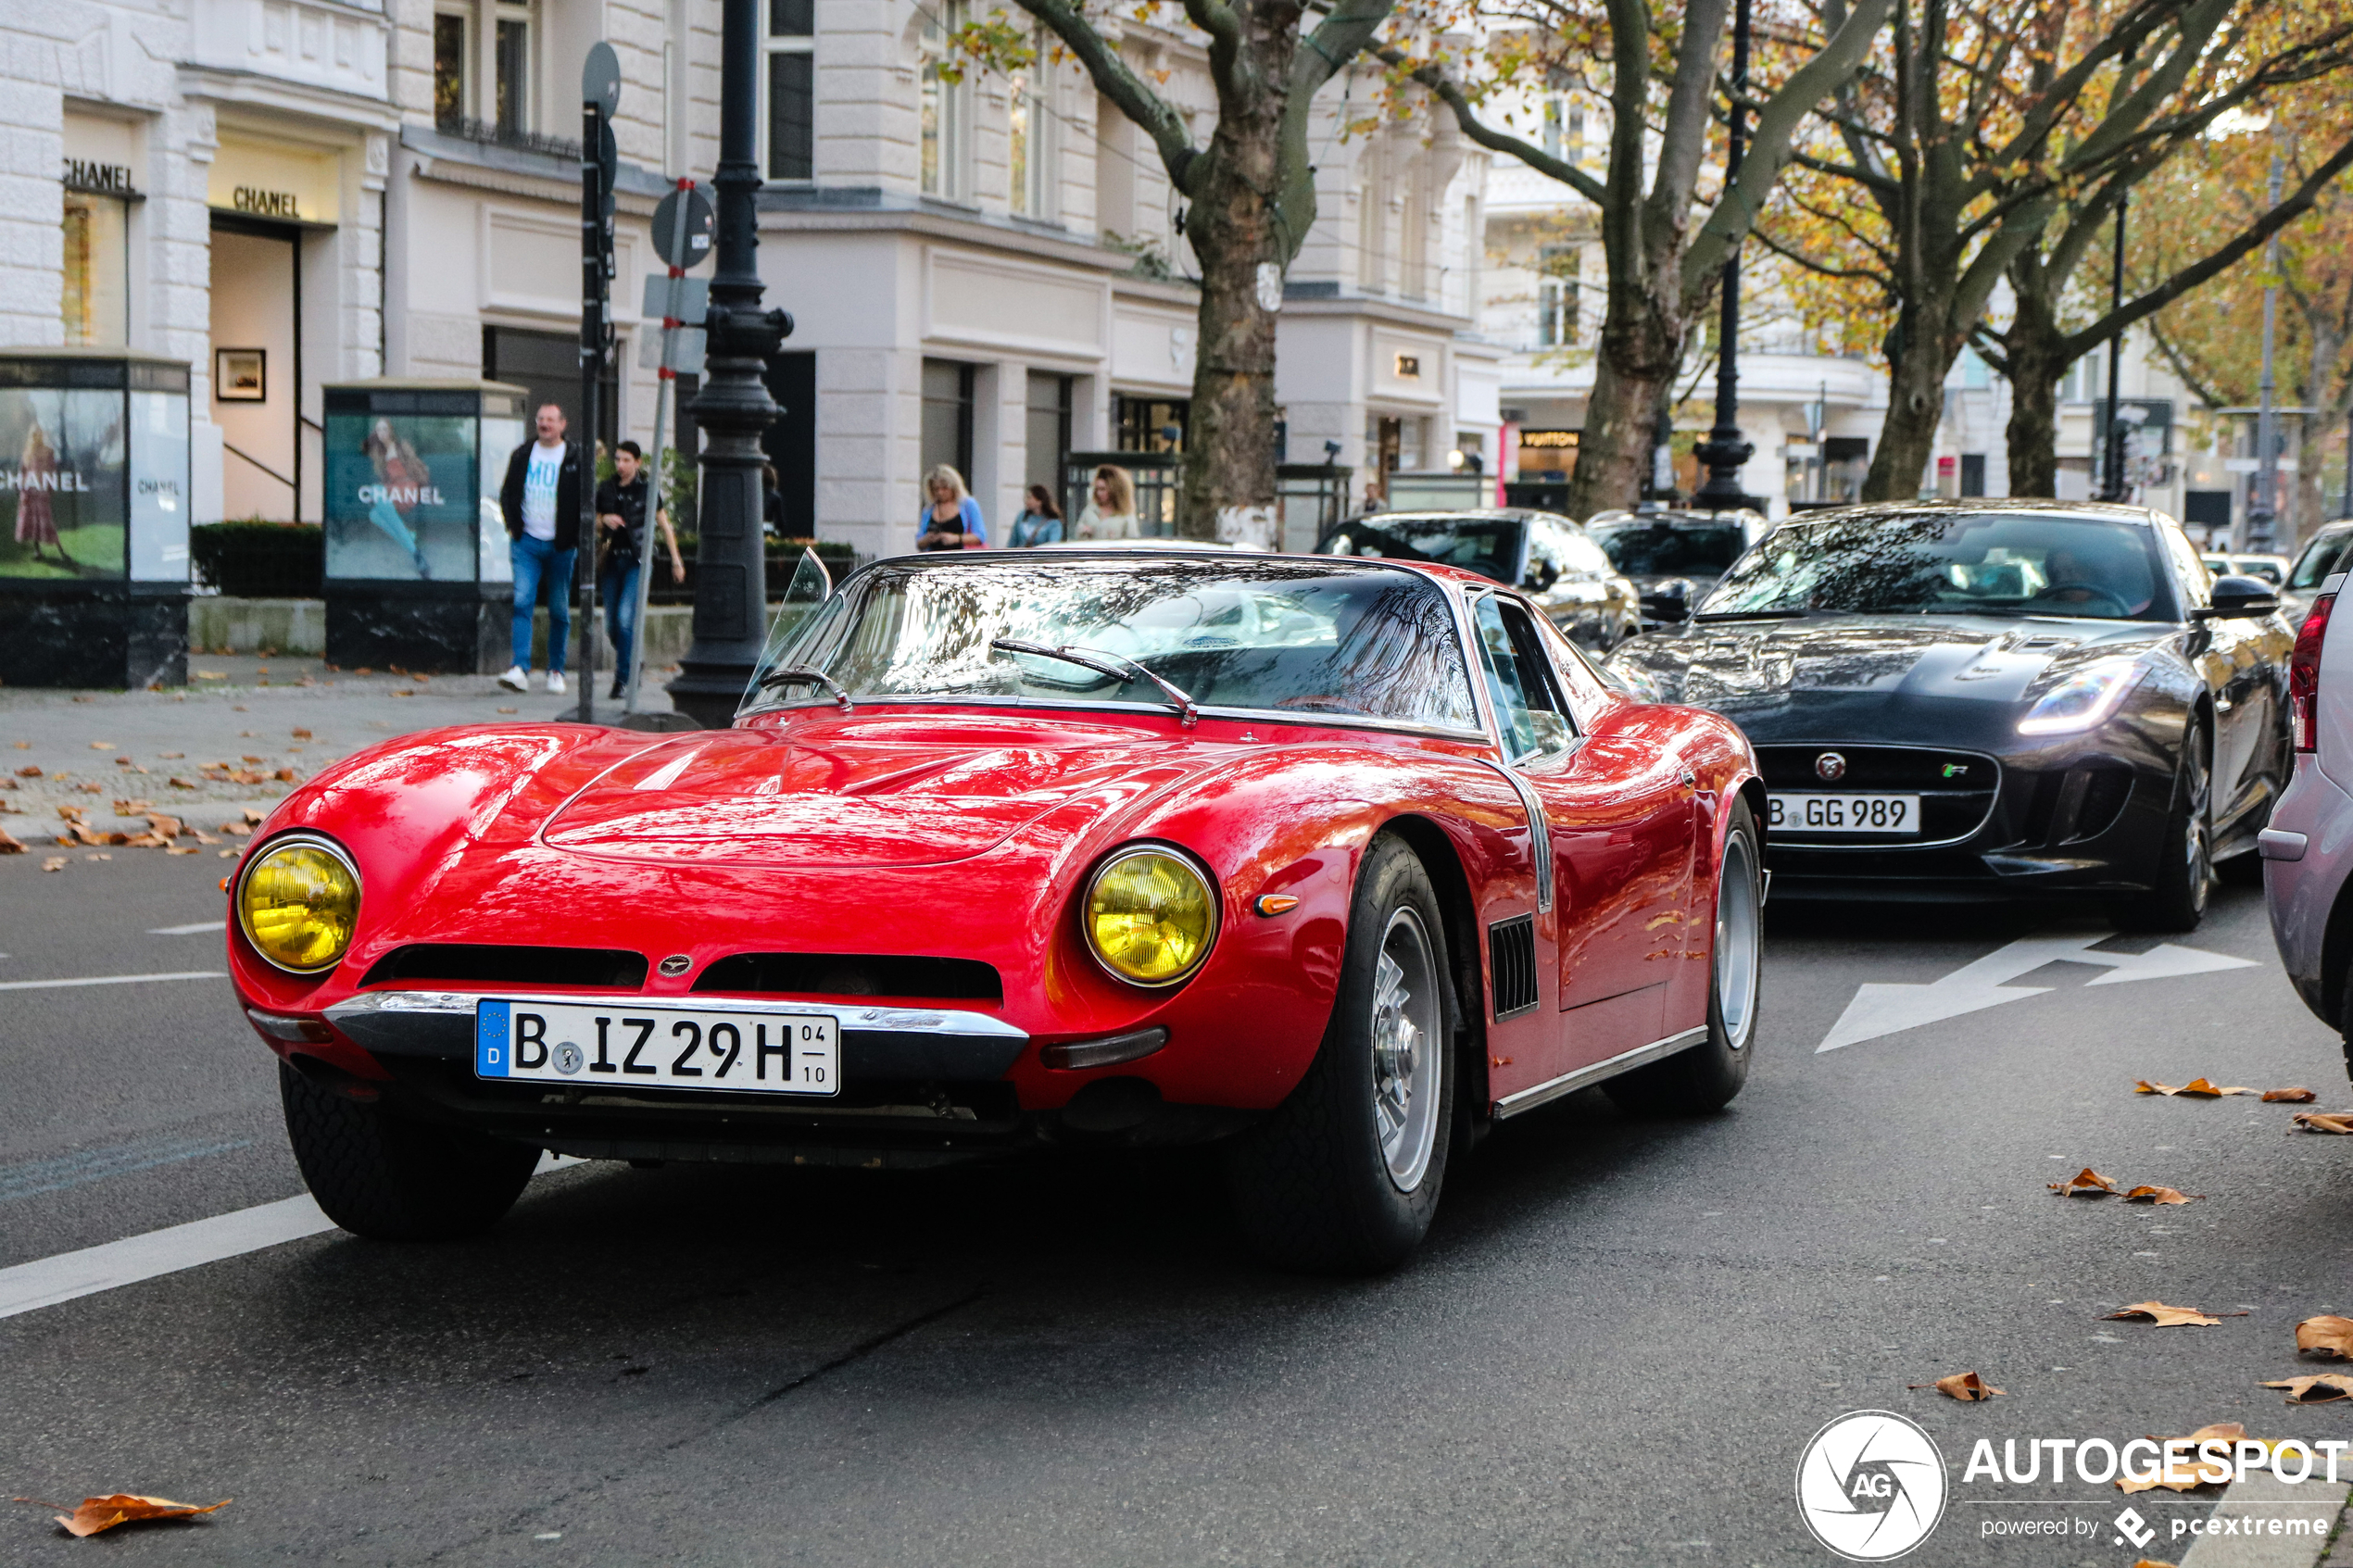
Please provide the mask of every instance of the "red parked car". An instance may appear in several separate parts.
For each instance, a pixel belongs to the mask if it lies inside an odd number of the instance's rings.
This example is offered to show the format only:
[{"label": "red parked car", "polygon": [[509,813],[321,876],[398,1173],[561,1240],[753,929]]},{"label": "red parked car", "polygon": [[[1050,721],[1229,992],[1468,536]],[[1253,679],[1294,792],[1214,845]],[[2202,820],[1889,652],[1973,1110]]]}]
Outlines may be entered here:
[{"label": "red parked car", "polygon": [[339,1224],[365,1236],[425,1239],[482,1230],[512,1204],[542,1148],[592,1158],[932,1166],[1045,1144],[1214,1143],[1245,1230],[1274,1259],[1322,1268],[1382,1268],[1409,1254],[1428,1228],[1449,1160],[1491,1123],[1595,1083],[1643,1112],[1709,1111],[1740,1090],[1757,1019],[1764,795],[1751,749],[1732,723],[1703,710],[1642,704],[1610,684],[1515,590],[1446,567],[1169,549],[934,555],[871,564],[775,638],[732,729],[662,735],[553,722],[469,726],[407,736],[354,756],[305,784],[258,832],[233,881],[231,961],[249,1017],[278,1055],[290,1138],[311,1190]]}]

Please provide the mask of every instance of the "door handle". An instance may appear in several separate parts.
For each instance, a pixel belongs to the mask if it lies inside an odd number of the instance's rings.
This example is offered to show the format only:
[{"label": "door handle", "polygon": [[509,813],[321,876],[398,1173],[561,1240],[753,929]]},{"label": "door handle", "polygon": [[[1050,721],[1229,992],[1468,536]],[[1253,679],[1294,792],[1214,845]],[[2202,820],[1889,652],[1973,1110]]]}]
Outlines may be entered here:
[{"label": "door handle", "polygon": [[1696,779],[1693,771],[1687,767],[1680,767],[1679,771],[1680,781],[1685,787],[1695,787]]}]

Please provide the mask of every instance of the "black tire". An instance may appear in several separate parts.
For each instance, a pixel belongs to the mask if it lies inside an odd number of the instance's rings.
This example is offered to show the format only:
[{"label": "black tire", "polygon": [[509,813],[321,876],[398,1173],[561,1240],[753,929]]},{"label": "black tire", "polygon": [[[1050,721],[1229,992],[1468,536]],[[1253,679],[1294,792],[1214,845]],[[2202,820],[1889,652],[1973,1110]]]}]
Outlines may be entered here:
[{"label": "black tire", "polygon": [[480,1234],[507,1213],[530,1179],[540,1152],[535,1148],[420,1122],[377,1104],[360,1103],[326,1090],[281,1062],[282,1098],[290,1143],[307,1184],[324,1212],[345,1230],[374,1239],[406,1241],[447,1240]]},{"label": "black tire", "polygon": [[2142,897],[2121,900],[2110,908],[2111,919],[2120,931],[2186,934],[2202,922],[2215,878],[2211,852],[2211,744],[2205,726],[2194,719],[2185,738],[2149,892]]},{"label": "black tire", "polygon": [[[1400,839],[1383,834],[1368,849],[1352,904],[1350,931],[1333,1014],[1315,1058],[1300,1085],[1268,1118],[1227,1147],[1225,1164],[1228,1187],[1245,1235],[1263,1258],[1283,1266],[1334,1273],[1374,1273],[1402,1263],[1424,1239],[1439,1199],[1453,1130],[1458,1021],[1441,909],[1428,876],[1414,851]],[[1376,1038],[1376,1022],[1399,1017],[1409,1007],[1429,1021],[1406,1075],[1429,1063],[1431,1076],[1409,1097],[1396,1148],[1428,1148],[1417,1173],[1403,1185],[1393,1173],[1376,1098],[1393,1106],[1382,1089],[1403,1080],[1379,1074],[1385,1058]],[[1383,954],[1411,947],[1416,927],[1427,956],[1427,997],[1392,988],[1390,1007],[1380,1008]]]},{"label": "black tire", "polygon": [[[1609,1081],[1603,1086],[1613,1101],[1630,1115],[1685,1116],[1713,1113],[1730,1102],[1744,1085],[1754,1050],[1761,988],[1762,862],[1753,814],[1744,800],[1735,800],[1719,870],[1716,916],[1712,930],[1706,1039],[1689,1048]],[[1734,869],[1739,859],[1744,858],[1744,875]]]}]

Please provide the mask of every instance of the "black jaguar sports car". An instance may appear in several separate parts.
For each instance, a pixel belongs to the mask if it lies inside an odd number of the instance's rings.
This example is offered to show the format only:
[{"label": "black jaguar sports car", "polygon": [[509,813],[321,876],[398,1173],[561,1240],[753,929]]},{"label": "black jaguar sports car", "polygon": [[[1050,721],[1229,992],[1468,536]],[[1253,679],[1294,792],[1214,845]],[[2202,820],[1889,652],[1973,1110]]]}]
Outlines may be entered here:
[{"label": "black jaguar sports car", "polygon": [[1766,846],[1775,896],[1911,899],[2063,897],[2097,899],[2131,929],[2188,930],[2202,917],[2217,860],[2249,852],[2290,772],[2284,681],[2293,641],[2271,584],[2241,577],[2212,578],[2173,520],[2142,508],[2086,503],[1980,500],[1887,505],[1814,513],[1782,524],[1742,557],[1683,624],[1630,640],[1608,662],[1631,684],[1731,716],[1755,745],[1771,798]]}]

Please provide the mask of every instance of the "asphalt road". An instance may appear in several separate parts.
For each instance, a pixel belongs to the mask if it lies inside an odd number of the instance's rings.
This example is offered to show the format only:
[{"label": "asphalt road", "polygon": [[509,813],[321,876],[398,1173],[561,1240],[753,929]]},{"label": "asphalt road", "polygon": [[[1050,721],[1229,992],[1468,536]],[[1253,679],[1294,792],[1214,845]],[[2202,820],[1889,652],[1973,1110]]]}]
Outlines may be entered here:
[{"label": "asphalt road", "polygon": [[[2115,967],[2056,962],[2009,983],[2049,989],[1919,1028],[1818,1053],[1861,984],[1930,983],[2029,934],[2092,930],[2038,914],[1773,911],[1760,1051],[1747,1091],[1728,1114],[1685,1123],[1633,1122],[1591,1093],[1509,1124],[1453,1173],[1428,1247],[1394,1276],[1345,1283],[1284,1274],[1242,1253],[1213,1189],[1186,1159],[1075,1160],[932,1176],[590,1164],[543,1174],[500,1229],[471,1245],[401,1248],[327,1233],[0,1320],[0,1493],[67,1501],[116,1488],[232,1506],[206,1524],[69,1541],[29,1506],[0,1515],[0,1562],[236,1563],[1828,1563],[1792,1499],[1799,1451],[1825,1421],[1860,1408],[1906,1413],[1936,1438],[1955,1476],[1955,1501],[1910,1562],[2122,1565],[2112,1486],[1962,1485],[1961,1461],[1977,1437],[2172,1436],[2230,1419],[2262,1436],[2353,1439],[2353,1405],[2289,1410],[2257,1382],[2300,1373],[2290,1325],[2353,1304],[2347,1232],[2353,1140],[2290,1133],[2288,1105],[2135,1096],[2136,1078],[2314,1087],[2324,1110],[2351,1104],[2339,1042],[2303,1010],[2277,970],[2257,891],[2233,885],[2189,947],[2256,960],[2223,972],[2092,984]],[[271,1060],[239,1019],[224,980],[0,991],[0,1269],[299,1193],[278,1124]],[[219,935],[150,933],[221,918],[218,861],[148,853],[42,874],[36,855],[0,862],[0,983],[220,968]],[[2057,1198],[2045,1186],[2082,1167],[2208,1196],[2186,1208]],[[2145,1298],[2249,1315],[2171,1330],[2104,1321],[2099,1314]],[[2099,1530],[2067,1541],[1988,1538],[1984,1521],[2071,1512]],[[1980,1406],[1906,1387],[1968,1368],[2009,1392]],[[2163,1492],[2131,1499],[2160,1531],[2215,1504]]]}]

